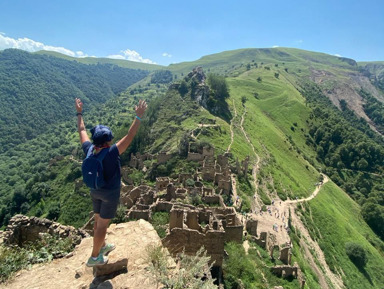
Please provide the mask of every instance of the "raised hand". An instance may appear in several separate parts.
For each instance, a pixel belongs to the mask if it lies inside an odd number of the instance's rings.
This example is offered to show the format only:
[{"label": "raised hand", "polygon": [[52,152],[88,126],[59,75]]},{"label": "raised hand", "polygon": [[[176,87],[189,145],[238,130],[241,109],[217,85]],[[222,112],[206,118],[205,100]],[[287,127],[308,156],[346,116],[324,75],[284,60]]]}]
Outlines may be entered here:
[{"label": "raised hand", "polygon": [[75,101],[75,105],[77,113],[82,113],[83,105],[83,104],[79,98],[76,98]]},{"label": "raised hand", "polygon": [[147,109],[147,104],[145,100],[139,100],[139,103],[136,107],[135,105],[135,109],[136,115],[140,118],[142,118],[144,114],[146,109]]}]

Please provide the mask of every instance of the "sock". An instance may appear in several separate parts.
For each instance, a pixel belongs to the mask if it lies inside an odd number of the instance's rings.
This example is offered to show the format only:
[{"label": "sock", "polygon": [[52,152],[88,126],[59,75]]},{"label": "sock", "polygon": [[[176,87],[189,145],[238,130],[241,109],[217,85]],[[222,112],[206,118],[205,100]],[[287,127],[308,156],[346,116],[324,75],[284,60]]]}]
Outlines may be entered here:
[{"label": "sock", "polygon": [[96,261],[98,257],[92,257],[93,260]]}]

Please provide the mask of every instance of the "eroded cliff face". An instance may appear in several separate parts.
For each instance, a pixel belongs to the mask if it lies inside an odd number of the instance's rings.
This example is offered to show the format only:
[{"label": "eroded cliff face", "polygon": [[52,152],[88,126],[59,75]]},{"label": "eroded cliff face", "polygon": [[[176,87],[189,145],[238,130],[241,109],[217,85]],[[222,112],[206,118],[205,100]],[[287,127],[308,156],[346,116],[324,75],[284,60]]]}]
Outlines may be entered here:
[{"label": "eroded cliff face", "polygon": [[54,260],[46,264],[33,266],[31,270],[25,270],[21,271],[11,280],[5,284],[0,284],[0,288],[14,289],[18,288],[53,288],[57,289],[80,288],[157,288],[155,278],[148,270],[148,247],[162,245],[159,237],[151,224],[143,220],[139,220],[120,224],[111,224],[107,232],[107,242],[116,244],[116,249],[109,253],[109,261],[107,265],[101,266],[96,269],[86,267],[86,262],[91,254],[92,244],[92,237],[85,237],[72,253],[63,258]]},{"label": "eroded cliff face", "polygon": [[322,91],[331,101],[337,108],[341,109],[340,101],[344,100],[347,104],[347,107],[355,113],[357,117],[362,118],[369,124],[372,130],[378,132],[373,122],[365,112],[363,107],[366,102],[362,95],[361,91],[365,91],[380,101],[384,103],[384,94],[379,90],[377,85],[370,77],[370,76],[357,70],[349,70],[342,72],[333,72],[330,70],[323,70],[311,69],[311,74],[310,79],[317,84],[318,84]]}]

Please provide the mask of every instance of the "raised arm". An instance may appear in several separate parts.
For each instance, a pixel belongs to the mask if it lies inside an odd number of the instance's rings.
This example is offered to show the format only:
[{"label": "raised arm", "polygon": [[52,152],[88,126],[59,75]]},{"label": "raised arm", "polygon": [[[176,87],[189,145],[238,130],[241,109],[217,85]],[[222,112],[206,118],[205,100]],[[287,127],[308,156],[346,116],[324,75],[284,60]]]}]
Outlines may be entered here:
[{"label": "raised arm", "polygon": [[118,141],[116,145],[118,149],[120,155],[124,153],[131,143],[138,130],[140,123],[141,119],[143,116],[147,107],[147,105],[145,101],[144,100],[140,100],[138,106],[135,106],[136,117],[135,117],[134,121],[130,127],[127,134],[119,141]]},{"label": "raised arm", "polygon": [[83,104],[79,98],[76,98],[75,101],[75,105],[77,113],[77,125],[81,144],[82,144],[87,141],[91,141],[90,140],[87,134],[84,123],[82,115],[82,112]]}]

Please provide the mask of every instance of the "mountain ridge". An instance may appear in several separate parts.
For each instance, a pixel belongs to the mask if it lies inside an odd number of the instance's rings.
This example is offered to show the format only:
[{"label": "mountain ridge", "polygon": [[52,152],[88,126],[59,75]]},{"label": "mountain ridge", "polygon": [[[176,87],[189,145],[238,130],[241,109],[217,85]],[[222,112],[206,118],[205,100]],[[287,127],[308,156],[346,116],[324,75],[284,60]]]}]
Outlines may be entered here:
[{"label": "mountain ridge", "polygon": [[[314,190],[323,171],[333,180],[319,194],[315,199],[297,206],[296,210],[303,220],[313,241],[318,242],[332,271],[343,276],[345,285],[351,288],[378,287],[382,280],[376,267],[382,263],[383,243],[378,237],[380,229],[371,225],[380,215],[382,181],[379,177],[383,171],[383,147],[380,135],[372,130],[347,98],[337,90],[344,87],[353,92],[350,99],[357,99],[358,108],[377,126],[381,118],[374,118],[365,105],[369,104],[380,109],[375,100],[380,101],[382,93],[370,79],[361,73],[354,63],[333,56],[297,51],[287,54],[289,49],[258,51],[261,57],[256,59],[254,50],[245,50],[214,55],[193,64],[203,64],[204,72],[225,75],[229,93],[226,102],[230,111],[231,119],[229,124],[221,114],[214,115],[194,101],[194,93],[204,86],[208,97],[216,98],[210,83],[197,83],[184,74],[193,63],[181,64],[169,69],[173,74],[174,81],[172,85],[153,83],[150,76],[140,80],[116,97],[99,106],[84,117],[87,124],[100,120],[116,128],[118,137],[128,129],[133,112],[129,110],[139,98],[145,97],[150,103],[142,128],[132,146],[132,153],[173,153],[174,157],[160,165],[149,159],[143,161],[144,168],[130,167],[131,182],[136,185],[146,182],[153,185],[157,176],[166,177],[185,172],[195,172],[197,166],[180,155],[180,148],[185,147],[191,152],[196,153],[207,144],[215,147],[215,157],[228,151],[230,165],[235,168],[248,159],[248,169],[231,177],[239,199],[239,210],[244,213],[263,210],[274,201],[308,197]],[[15,176],[17,168],[34,167],[38,168],[40,176],[36,178],[25,176],[26,184],[13,183],[14,194],[6,199],[6,203],[24,210],[28,204],[33,204],[28,213],[61,218],[67,222],[82,221],[60,216],[71,207],[70,198],[77,201],[76,215],[87,207],[87,189],[81,186],[78,163],[73,161],[81,159],[76,132],[72,123],[65,133],[66,145],[60,150],[61,158],[52,158],[48,168],[38,162],[24,164],[17,156],[23,156],[25,149],[20,147],[10,151],[10,156],[0,155],[7,165],[13,163],[10,171],[15,174],[3,177],[2,181],[10,185]],[[293,226],[290,236],[294,244],[293,257],[305,271],[309,287],[317,288],[316,275],[308,264],[298,245],[309,236],[302,236],[299,230]],[[345,243],[357,240],[369,253],[370,260],[364,270],[358,269],[345,253]],[[38,140],[27,143],[38,152]],[[51,142],[43,148],[51,152]],[[123,159],[123,164],[128,166],[130,158]],[[278,58],[273,58],[276,53],[284,53]],[[227,58],[227,64],[224,56],[231,54],[231,58]],[[361,77],[364,81],[352,82]],[[332,225],[333,217],[338,224]],[[337,231],[337,226],[346,229]],[[218,102],[212,101],[213,108]],[[377,237],[370,228],[375,229]],[[59,126],[65,127],[68,123]]]}]

